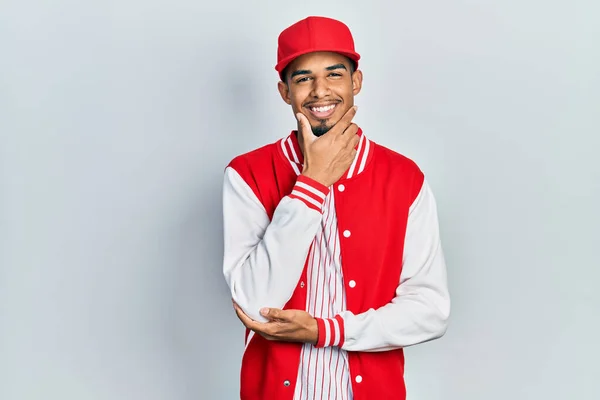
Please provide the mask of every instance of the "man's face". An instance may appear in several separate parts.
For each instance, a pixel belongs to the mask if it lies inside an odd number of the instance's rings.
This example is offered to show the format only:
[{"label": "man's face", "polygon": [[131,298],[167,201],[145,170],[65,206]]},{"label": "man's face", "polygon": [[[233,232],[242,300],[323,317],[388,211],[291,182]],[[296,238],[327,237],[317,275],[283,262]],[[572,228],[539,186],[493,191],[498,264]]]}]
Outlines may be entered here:
[{"label": "man's face", "polygon": [[360,92],[362,81],[362,72],[357,70],[352,74],[351,61],[347,58],[337,53],[325,52],[316,52],[300,56],[288,65],[284,83],[279,81],[278,88],[284,101],[292,106],[294,115],[299,112],[303,113],[308,119],[316,136],[321,136],[337,123],[354,104],[354,96]]}]

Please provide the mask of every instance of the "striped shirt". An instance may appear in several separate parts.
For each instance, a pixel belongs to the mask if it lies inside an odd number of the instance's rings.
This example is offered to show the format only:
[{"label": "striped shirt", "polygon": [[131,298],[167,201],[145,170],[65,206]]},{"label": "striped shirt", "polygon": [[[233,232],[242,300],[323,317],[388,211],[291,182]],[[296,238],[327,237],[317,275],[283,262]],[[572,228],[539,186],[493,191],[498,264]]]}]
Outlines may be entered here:
[{"label": "striped shirt", "polygon": [[[324,203],[322,222],[309,253],[309,261],[307,267],[307,312],[315,317],[326,318],[332,318],[346,308],[346,303],[341,265],[341,260],[337,222],[334,204],[334,191],[330,191]],[[334,346],[318,348],[310,344],[304,344],[301,356],[294,399],[299,400],[333,399],[348,400],[352,399],[347,352]]]},{"label": "striped shirt", "polygon": [[[308,257],[307,272],[307,298],[306,311],[314,317],[333,319],[331,329],[340,332],[334,316],[346,309],[346,302],[339,241],[339,234],[335,206],[335,191],[331,189],[323,204],[321,225],[312,243]],[[352,400],[352,390],[348,364],[347,352],[334,345],[318,348],[309,343],[303,345],[295,390],[294,400]],[[357,154],[347,173],[347,178],[360,173],[364,168],[369,148],[369,140],[361,133],[357,150]],[[295,172],[299,175],[302,169],[302,153],[289,136],[281,140],[282,149]],[[308,197],[300,193],[293,193],[294,196]],[[340,337],[331,332],[331,337]]]}]

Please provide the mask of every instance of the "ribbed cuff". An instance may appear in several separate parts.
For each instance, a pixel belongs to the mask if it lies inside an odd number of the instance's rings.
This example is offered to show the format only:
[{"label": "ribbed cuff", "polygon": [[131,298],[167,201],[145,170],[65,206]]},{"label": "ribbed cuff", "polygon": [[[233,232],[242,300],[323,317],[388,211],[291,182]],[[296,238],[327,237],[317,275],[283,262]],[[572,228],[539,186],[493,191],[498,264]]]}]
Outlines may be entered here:
[{"label": "ribbed cuff", "polygon": [[332,346],[343,347],[345,335],[344,328],[344,322],[341,316],[338,315],[331,319],[316,318],[318,329],[318,339],[315,347],[325,347]]},{"label": "ribbed cuff", "polygon": [[289,197],[303,201],[307,206],[320,212],[322,212],[322,208],[325,198],[329,192],[329,188],[318,182],[312,179],[302,175],[299,175],[291,193]]}]

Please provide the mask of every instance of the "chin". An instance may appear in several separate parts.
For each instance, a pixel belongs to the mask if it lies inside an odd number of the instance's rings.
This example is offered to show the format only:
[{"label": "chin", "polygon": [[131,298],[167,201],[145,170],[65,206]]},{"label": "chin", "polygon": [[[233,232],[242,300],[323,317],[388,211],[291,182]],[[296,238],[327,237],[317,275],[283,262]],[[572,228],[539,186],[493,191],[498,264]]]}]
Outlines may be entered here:
[{"label": "chin", "polygon": [[323,135],[329,131],[333,126],[334,125],[320,124],[316,126],[311,126],[313,134],[318,137],[322,136]]}]

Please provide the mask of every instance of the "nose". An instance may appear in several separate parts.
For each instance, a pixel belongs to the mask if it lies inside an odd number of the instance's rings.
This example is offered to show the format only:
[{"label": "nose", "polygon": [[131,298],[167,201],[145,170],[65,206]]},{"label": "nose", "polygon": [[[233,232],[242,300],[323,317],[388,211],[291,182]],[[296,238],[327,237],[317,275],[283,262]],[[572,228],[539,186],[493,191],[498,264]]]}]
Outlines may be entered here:
[{"label": "nose", "polygon": [[312,93],[310,94],[315,98],[323,98],[330,94],[329,87],[326,78],[322,78],[318,77],[320,78],[315,78],[313,81]]}]

